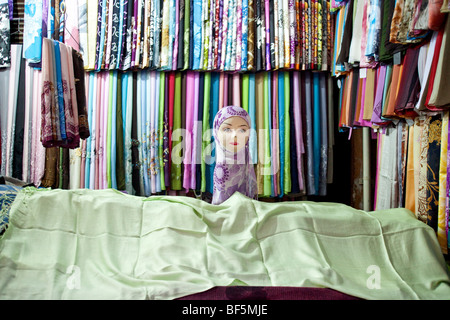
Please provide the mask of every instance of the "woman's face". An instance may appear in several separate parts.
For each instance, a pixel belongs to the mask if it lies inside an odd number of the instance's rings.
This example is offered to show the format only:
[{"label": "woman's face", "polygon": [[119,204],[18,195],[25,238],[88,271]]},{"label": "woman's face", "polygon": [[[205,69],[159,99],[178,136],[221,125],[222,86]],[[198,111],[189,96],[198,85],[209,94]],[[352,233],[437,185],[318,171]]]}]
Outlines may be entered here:
[{"label": "woman's face", "polygon": [[249,138],[250,130],[248,123],[242,118],[237,116],[233,116],[224,121],[219,128],[218,133],[218,137],[219,141],[224,148],[231,152],[235,153],[239,151],[244,148]]}]

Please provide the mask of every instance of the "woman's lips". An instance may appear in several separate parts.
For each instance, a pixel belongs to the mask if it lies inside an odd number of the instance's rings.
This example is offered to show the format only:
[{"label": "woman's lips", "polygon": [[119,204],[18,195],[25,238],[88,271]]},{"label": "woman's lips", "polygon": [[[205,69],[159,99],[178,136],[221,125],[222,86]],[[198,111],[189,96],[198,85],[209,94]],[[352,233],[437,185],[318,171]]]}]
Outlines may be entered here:
[{"label": "woman's lips", "polygon": [[236,142],[232,142],[229,144],[236,146],[239,144]]}]

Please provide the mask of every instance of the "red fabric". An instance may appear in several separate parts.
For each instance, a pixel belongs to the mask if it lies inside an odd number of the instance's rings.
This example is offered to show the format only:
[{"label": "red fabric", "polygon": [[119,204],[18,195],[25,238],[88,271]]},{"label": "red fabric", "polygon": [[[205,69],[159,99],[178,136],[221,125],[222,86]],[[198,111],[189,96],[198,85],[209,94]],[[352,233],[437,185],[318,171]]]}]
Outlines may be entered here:
[{"label": "red fabric", "polygon": [[432,63],[429,77],[429,81],[427,95],[425,103],[425,106],[431,110],[437,110],[433,106],[429,106],[429,100],[432,92],[436,74],[437,66],[438,62],[443,38],[444,30],[440,30],[438,34],[436,41],[435,49]]},{"label": "red fabric", "polygon": [[443,2],[443,0],[430,0],[428,6],[428,19],[429,17],[428,25],[429,29],[436,31],[439,31],[442,27],[446,17],[446,13],[441,13],[440,9],[441,9]]},{"label": "red fabric", "polygon": [[175,72],[170,72],[168,73],[169,79],[169,88],[165,88],[169,91],[169,128],[168,132],[169,150],[169,159],[173,159],[171,158],[172,142],[173,120],[174,102],[175,82]]}]

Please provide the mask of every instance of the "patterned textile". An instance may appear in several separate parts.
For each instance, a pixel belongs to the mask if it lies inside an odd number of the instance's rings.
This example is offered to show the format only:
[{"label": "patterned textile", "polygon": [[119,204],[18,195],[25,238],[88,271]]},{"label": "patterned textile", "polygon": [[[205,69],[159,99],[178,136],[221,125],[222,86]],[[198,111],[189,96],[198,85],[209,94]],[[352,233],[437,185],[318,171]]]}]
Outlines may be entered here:
[{"label": "patterned textile", "polygon": [[0,5],[0,68],[9,67],[11,62],[10,43],[10,31],[9,12],[8,5],[9,4],[5,3]]},{"label": "patterned textile", "polygon": [[12,185],[0,184],[0,235],[2,235],[8,226],[9,220],[9,215],[11,207],[15,199],[17,194],[22,190],[22,187],[14,186]]}]

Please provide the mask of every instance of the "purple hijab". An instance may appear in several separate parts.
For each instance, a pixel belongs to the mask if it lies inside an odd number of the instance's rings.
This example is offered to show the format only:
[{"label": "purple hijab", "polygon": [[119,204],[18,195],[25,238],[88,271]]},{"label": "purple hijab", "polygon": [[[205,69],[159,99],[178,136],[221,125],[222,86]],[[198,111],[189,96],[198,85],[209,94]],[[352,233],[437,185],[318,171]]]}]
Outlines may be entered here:
[{"label": "purple hijab", "polygon": [[248,140],[244,148],[235,153],[227,150],[220,142],[218,138],[218,132],[219,128],[224,121],[230,117],[237,116],[242,118],[250,125],[251,122],[248,114],[243,108],[235,106],[226,106],[219,110],[215,117],[213,127],[213,134],[216,144],[216,163],[214,171],[214,184],[212,204],[220,204],[225,201],[237,191],[250,198],[256,199],[257,195],[257,187],[256,178],[252,162],[250,158]]}]

